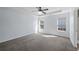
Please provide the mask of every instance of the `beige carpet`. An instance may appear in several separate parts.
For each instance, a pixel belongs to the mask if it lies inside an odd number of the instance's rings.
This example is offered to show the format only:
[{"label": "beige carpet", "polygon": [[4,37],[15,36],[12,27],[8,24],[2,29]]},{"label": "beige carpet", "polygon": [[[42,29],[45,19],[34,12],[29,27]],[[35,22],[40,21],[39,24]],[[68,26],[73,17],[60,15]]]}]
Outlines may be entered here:
[{"label": "beige carpet", "polygon": [[75,51],[76,50],[72,45],[69,39],[60,37],[45,37],[39,34],[30,34],[32,35],[25,36],[12,40],[2,43],[0,43],[0,51]]}]

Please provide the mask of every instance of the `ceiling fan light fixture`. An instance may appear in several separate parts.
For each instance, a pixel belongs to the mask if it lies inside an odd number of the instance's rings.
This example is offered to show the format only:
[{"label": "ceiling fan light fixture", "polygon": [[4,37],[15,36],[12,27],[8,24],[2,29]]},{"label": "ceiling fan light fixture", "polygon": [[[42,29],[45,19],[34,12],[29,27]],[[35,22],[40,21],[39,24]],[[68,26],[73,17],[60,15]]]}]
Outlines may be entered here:
[{"label": "ceiling fan light fixture", "polygon": [[43,13],[39,11],[38,14],[40,15],[44,14]]}]

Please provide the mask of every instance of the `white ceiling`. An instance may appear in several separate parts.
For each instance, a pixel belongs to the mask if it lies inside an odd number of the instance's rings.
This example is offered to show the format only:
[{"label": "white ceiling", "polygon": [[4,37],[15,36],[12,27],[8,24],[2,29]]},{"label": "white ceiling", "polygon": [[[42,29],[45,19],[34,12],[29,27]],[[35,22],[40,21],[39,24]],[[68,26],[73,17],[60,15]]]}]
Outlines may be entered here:
[{"label": "white ceiling", "polygon": [[[23,12],[28,14],[37,15],[38,15],[38,9],[35,7],[12,7],[12,9]],[[43,7],[43,9],[48,8],[48,11],[47,9],[46,13],[53,12],[60,10],[62,11],[63,10],[67,10],[71,8],[67,7],[69,8],[65,7],[66,8],[62,7]]]},{"label": "white ceiling", "polygon": [[[47,9],[45,8],[49,9],[45,12],[48,13],[52,13],[60,11],[69,11],[67,10],[72,9],[72,7],[42,7],[42,9]],[[28,10],[28,12],[32,13],[34,15],[39,15],[38,10],[36,7],[28,7],[27,9],[27,7],[23,9]]]}]

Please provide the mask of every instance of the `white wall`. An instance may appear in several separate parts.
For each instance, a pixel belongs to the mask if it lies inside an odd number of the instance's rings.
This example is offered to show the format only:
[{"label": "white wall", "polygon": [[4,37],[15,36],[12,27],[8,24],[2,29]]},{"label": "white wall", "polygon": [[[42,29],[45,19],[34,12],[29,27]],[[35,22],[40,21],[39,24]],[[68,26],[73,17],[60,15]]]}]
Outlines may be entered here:
[{"label": "white wall", "polygon": [[[42,17],[43,18],[45,22],[44,27],[44,31],[43,32],[45,33],[57,35],[62,36],[69,37],[69,13],[67,12],[68,13],[64,13],[56,15],[50,15]],[[64,32],[57,31],[57,21],[59,17],[63,17],[66,16],[66,31]]]},{"label": "white wall", "polygon": [[77,14],[76,9],[72,9],[70,13],[70,39],[71,41],[73,46],[77,48]]},{"label": "white wall", "polygon": [[[35,22],[36,18],[32,15],[27,13],[29,11],[24,12],[26,13],[21,12],[21,10],[19,9],[17,10],[13,8],[0,8],[0,42],[2,42],[13,39],[26,35],[31,34],[35,32]],[[18,11],[19,11],[19,12],[18,13]]]}]

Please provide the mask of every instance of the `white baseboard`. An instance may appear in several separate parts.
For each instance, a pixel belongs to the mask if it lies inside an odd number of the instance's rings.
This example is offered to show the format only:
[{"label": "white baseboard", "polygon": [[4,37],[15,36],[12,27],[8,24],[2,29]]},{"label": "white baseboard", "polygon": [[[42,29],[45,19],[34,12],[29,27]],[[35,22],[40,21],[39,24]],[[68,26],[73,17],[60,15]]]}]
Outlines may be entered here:
[{"label": "white baseboard", "polygon": [[6,39],[0,41],[0,43],[4,42],[15,39],[20,37],[25,36],[32,34],[34,33],[26,33],[28,34],[19,35],[16,37],[14,37]]}]

